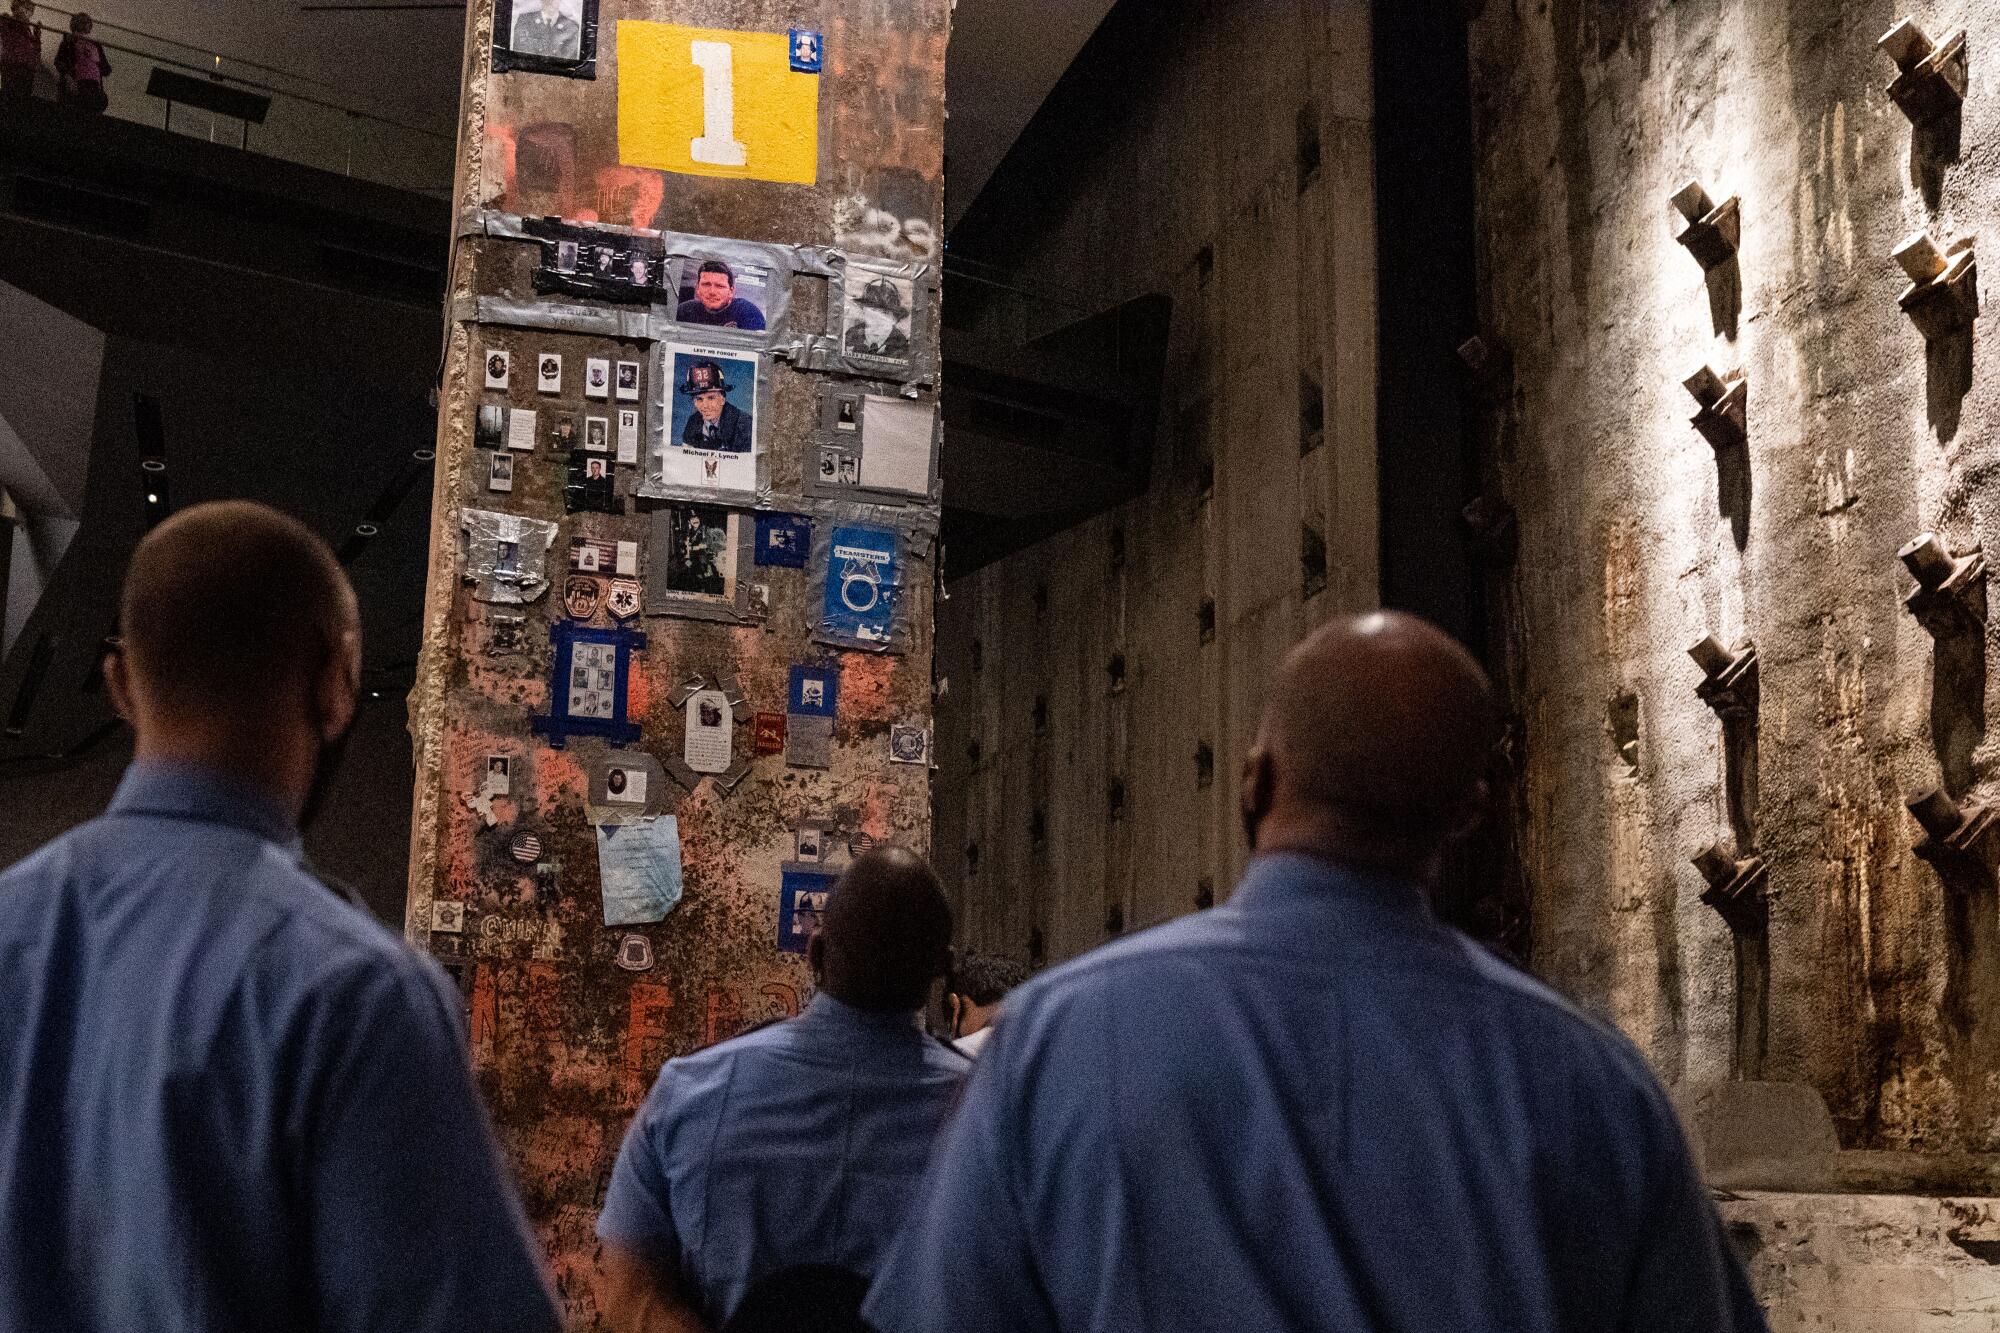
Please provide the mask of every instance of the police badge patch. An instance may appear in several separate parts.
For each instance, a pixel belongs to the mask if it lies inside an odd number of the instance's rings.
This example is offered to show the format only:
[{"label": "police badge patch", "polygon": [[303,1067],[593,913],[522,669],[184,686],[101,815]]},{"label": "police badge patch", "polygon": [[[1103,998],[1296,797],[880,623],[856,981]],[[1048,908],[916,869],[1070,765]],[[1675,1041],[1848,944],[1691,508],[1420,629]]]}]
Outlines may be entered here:
[{"label": "police badge patch", "polygon": [[605,604],[608,611],[613,618],[619,621],[629,620],[640,612],[642,585],[635,579],[618,578],[611,581]]},{"label": "police badge patch", "polygon": [[564,600],[565,608],[571,618],[580,621],[587,621],[594,616],[600,604],[603,593],[602,586],[596,578],[573,575],[566,580],[564,587]]}]

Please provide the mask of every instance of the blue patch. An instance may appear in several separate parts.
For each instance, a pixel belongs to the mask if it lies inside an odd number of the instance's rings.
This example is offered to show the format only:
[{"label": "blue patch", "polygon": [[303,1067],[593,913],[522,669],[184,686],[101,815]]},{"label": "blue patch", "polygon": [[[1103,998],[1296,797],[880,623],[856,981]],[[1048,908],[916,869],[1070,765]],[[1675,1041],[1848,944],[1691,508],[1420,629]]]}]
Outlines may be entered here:
[{"label": "blue patch", "polygon": [[792,29],[789,33],[790,68],[795,72],[817,74],[823,71],[824,39],[819,31]]},{"label": "blue patch", "polygon": [[814,717],[835,718],[839,678],[837,669],[826,667],[796,666],[791,669],[787,713],[793,715]]},{"label": "blue patch", "polygon": [[809,556],[813,529],[812,519],[808,516],[782,513],[759,513],[756,517],[756,533],[754,559],[756,565],[803,569]]},{"label": "blue patch", "polygon": [[898,583],[898,536],[893,530],[860,526],[841,526],[832,530],[820,629],[838,640],[862,646],[887,645],[891,640]]},{"label": "blue patch", "polygon": [[822,923],[826,905],[838,876],[834,873],[814,867],[788,864],[781,870],[781,898],[777,942],[781,952],[804,954],[810,939]]}]

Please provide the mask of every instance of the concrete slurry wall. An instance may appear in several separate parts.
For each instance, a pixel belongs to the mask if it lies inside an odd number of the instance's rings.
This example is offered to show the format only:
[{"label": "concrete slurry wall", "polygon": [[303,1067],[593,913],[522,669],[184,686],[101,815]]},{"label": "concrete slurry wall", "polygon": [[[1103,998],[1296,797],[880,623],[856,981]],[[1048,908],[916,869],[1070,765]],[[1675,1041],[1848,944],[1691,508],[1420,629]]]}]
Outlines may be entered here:
[{"label": "concrete slurry wall", "polygon": [[[1529,5],[1488,0],[1471,29],[1485,319],[1513,359],[1489,424],[1490,484],[1519,511],[1519,564],[1498,585],[1524,740],[1524,848],[1537,970],[1632,1034],[1668,1081],[1693,1086],[1738,1076],[1809,1085],[1827,1100],[1842,1148],[1979,1154],[2000,1150],[2000,920],[1977,876],[1949,891],[1923,859],[1905,798],[1940,784],[1961,803],[1992,797],[1986,630],[1947,634],[1942,651],[1902,602],[1914,583],[1897,550],[1927,530],[1958,552],[2000,544],[1991,495],[2000,394],[1977,329],[1929,342],[1897,304],[1907,279],[1890,254],[1913,231],[2000,247],[2000,86],[1989,53],[2000,38],[2000,3],[1938,4],[1908,12],[1882,0]],[[1876,41],[1907,13],[1939,41],[1966,26],[1972,55],[1962,117],[1919,134],[1884,91],[1897,69]],[[1758,651],[1759,725],[1729,746],[1686,649],[1708,632]],[[1767,863],[1768,926],[1736,943],[1688,858],[1720,839]],[[1680,243],[1671,194],[1692,178],[1716,201],[1740,198],[1741,238],[1735,260],[1707,273]],[[1688,422],[1697,405],[1681,381],[1699,365],[1748,380],[1747,445],[1713,448]]]},{"label": "concrete slurry wall", "polygon": [[[1371,606],[1376,598],[1374,201],[1368,7],[1339,3],[1176,3],[1161,10],[1163,56],[1127,81],[1118,122],[1090,133],[1091,168],[1049,185],[1045,222],[1015,270],[1017,281],[1105,309],[1153,291],[1171,295],[1174,308],[1159,440],[1147,494],[951,584],[940,614],[936,854],[971,944],[1020,957],[1068,958],[1125,931],[1194,910],[1205,887],[1222,899],[1242,864],[1235,781],[1271,668],[1304,630],[1334,612]],[[1323,541],[1323,567],[1307,582],[1305,528]],[[1301,144],[1317,139],[1317,168],[1301,171]],[[1212,633],[1204,633],[1203,601],[1212,601]],[[1310,434],[1313,401],[1324,423]]]}]

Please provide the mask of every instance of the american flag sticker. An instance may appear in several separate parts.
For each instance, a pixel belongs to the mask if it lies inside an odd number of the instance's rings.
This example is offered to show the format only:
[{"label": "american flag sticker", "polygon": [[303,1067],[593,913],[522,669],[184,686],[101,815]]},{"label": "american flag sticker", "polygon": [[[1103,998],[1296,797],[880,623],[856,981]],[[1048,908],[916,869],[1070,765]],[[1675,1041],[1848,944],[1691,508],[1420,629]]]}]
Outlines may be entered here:
[{"label": "american flag sticker", "polygon": [[613,574],[619,562],[619,548],[621,544],[615,541],[582,537],[574,537],[571,542],[570,555],[570,566],[573,572]]},{"label": "american flag sticker", "polygon": [[538,861],[542,855],[543,845],[539,837],[531,833],[516,834],[510,844],[510,853],[517,862],[526,864]]}]

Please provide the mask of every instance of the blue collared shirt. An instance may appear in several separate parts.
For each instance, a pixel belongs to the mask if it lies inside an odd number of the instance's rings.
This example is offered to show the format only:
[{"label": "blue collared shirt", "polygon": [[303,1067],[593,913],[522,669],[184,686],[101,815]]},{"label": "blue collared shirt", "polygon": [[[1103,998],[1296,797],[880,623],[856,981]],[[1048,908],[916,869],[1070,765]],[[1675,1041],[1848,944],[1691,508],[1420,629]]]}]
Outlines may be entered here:
[{"label": "blue collared shirt", "polygon": [[532,1237],[505,1178],[469,1072],[455,994],[436,967],[302,870],[297,833],[285,811],[205,770],[175,765],[133,764],[108,811],[0,875],[0,1305],[0,1329],[61,1333],[232,1333],[236,1330],[555,1330],[558,1321]]},{"label": "blue collared shirt", "polygon": [[869,1276],[904,1215],[969,1063],[924,1033],[914,1015],[867,1013],[820,992],[802,1015],[667,1063],[624,1140],[597,1228],[600,1237],[657,1262],[712,1325],[724,1321],[759,1276],[793,1264],[828,1264]]},{"label": "blue collared shirt", "polygon": [[880,1333],[1170,1333],[1175,1330],[1437,1333],[1462,1330],[1736,1333],[1765,1327],[1663,1094],[1631,1045],[1430,918],[1417,889],[1298,856],[1259,857],[1228,905],[1121,941],[1012,992],[903,1234],[880,1270],[865,1313]]}]

